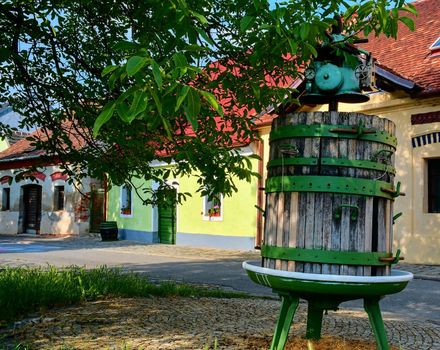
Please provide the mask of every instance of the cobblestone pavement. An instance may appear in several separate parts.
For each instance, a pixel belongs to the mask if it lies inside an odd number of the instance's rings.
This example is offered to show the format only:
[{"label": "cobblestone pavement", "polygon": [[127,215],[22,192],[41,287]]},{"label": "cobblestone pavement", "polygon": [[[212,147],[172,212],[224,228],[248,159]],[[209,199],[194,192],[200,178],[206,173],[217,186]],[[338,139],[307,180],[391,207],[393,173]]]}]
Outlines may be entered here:
[{"label": "cobblestone pavement", "polygon": [[[268,349],[280,304],[277,300],[248,299],[176,298],[139,298],[137,299],[114,299],[92,302],[80,306],[51,310],[42,316],[16,323],[15,329],[3,335],[3,343],[11,345],[18,342],[40,349],[100,349],[104,348],[113,349],[204,349],[218,339],[219,349]],[[322,333],[324,340],[329,337],[338,338],[343,345],[350,340],[360,340],[357,347],[352,343],[337,348],[343,350],[373,350],[375,340],[365,313],[353,311],[328,312],[324,317]],[[440,324],[403,321],[395,318],[384,317],[389,341],[396,349],[417,350],[440,349]],[[305,340],[301,339],[305,332],[306,315],[305,304],[300,304],[291,329],[289,342],[286,350],[307,348]],[[334,350],[334,347],[316,346],[317,350],[321,349]]]}]

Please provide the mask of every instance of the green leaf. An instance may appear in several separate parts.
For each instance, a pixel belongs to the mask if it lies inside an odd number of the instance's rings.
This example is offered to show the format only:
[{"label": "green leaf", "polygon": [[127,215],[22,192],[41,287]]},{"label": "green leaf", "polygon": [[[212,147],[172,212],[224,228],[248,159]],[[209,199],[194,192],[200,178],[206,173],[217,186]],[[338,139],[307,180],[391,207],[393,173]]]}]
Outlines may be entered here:
[{"label": "green leaf", "polygon": [[310,44],[306,42],[304,43],[305,45],[314,57],[317,57],[318,55],[317,51],[316,51],[315,47],[314,47]]},{"label": "green leaf", "polygon": [[124,40],[115,44],[113,47],[116,50],[122,51],[127,50],[135,50],[139,49],[139,44],[134,43],[129,41]]},{"label": "green leaf", "polygon": [[128,76],[132,76],[138,72],[148,61],[149,59],[145,57],[136,56],[132,56],[127,62],[126,69]]},{"label": "green leaf", "polygon": [[131,122],[137,115],[145,110],[147,106],[147,99],[148,97],[145,92],[139,90],[134,93],[133,101],[130,107],[129,113],[130,121],[128,122]]},{"label": "green leaf", "polygon": [[116,102],[112,101],[107,103],[95,121],[93,129],[93,134],[96,138],[99,132],[99,131],[104,124],[110,120],[110,119],[113,115],[115,108],[115,103]]},{"label": "green leaf", "polygon": [[243,32],[244,32],[249,28],[255,23],[256,19],[254,16],[246,16],[242,18],[240,22],[240,31]]},{"label": "green leaf", "polygon": [[184,86],[183,86],[177,99],[175,110],[176,111],[179,109],[182,103],[186,97],[188,93],[189,89],[190,91],[190,86],[186,85]]},{"label": "green leaf", "polygon": [[162,87],[162,80],[160,68],[160,67],[155,60],[151,60],[153,75],[157,85],[159,88],[160,90]]},{"label": "green leaf", "polygon": [[175,66],[180,68],[184,68],[188,66],[188,62],[185,55],[179,51],[172,56],[173,61]]},{"label": "green leaf", "polygon": [[300,36],[302,40],[306,40],[307,39],[310,32],[310,24],[307,22],[305,22],[301,24],[300,29]]},{"label": "green leaf", "polygon": [[128,123],[132,122],[130,120],[129,108],[127,104],[123,102],[122,102],[117,105],[116,110],[117,114],[119,115],[120,119],[127,123]]},{"label": "green leaf", "polygon": [[411,31],[415,31],[415,26],[414,22],[411,18],[404,16],[402,17],[400,17],[399,20],[400,21],[406,25]]},{"label": "green leaf", "polygon": [[191,14],[198,19],[198,20],[202,25],[206,26],[208,23],[208,19],[207,21],[206,17],[201,14],[194,11],[191,11]]},{"label": "green leaf", "polygon": [[188,92],[187,99],[187,103],[185,107],[186,115],[186,116],[188,120],[191,124],[194,130],[197,130],[198,126],[197,117],[200,112],[201,107],[201,103],[200,96],[197,90],[191,87],[189,91]]},{"label": "green leaf", "polygon": [[101,74],[102,78],[103,77],[118,68],[118,66],[112,65],[105,67]]},{"label": "green leaf", "polygon": [[4,47],[1,47],[0,50],[0,62],[5,61],[8,59],[11,53],[10,50]]},{"label": "green leaf", "polygon": [[214,95],[206,91],[201,91],[202,96],[204,97],[213,108],[216,111],[222,116],[224,115],[223,112],[223,110],[221,106],[217,101]]},{"label": "green leaf", "polygon": [[152,96],[154,100],[158,111],[161,116],[162,114],[162,104],[160,99],[155,90],[151,88],[149,88],[150,93]]},{"label": "green leaf", "polygon": [[215,43],[213,41],[208,35],[205,31],[199,28],[195,28],[196,30],[205,41],[211,45],[213,45],[214,47]]}]

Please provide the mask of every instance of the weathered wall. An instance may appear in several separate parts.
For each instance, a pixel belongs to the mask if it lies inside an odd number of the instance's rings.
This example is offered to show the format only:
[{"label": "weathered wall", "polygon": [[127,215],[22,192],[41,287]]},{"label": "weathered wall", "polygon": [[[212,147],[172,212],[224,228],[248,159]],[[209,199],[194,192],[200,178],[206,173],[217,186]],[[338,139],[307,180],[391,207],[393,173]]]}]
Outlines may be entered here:
[{"label": "weathered wall", "polygon": [[[10,188],[10,210],[0,210],[0,234],[16,234],[23,233],[23,224],[21,219],[23,212],[22,195],[23,197],[23,186],[31,184],[36,184],[42,186],[42,197],[40,231],[41,234],[67,234],[76,235],[88,233],[89,221],[89,214],[88,199],[80,194],[73,184],[70,184],[63,179],[52,180],[50,175],[61,170],[56,166],[50,166],[41,171],[45,175],[44,179],[31,180],[27,179],[16,182],[15,177],[16,170],[6,170],[0,171],[0,179],[4,176],[10,176],[14,179],[11,184],[7,183],[0,184],[0,204],[3,193],[3,188]],[[65,188],[65,195],[64,210],[54,210],[54,187],[63,185]],[[85,179],[82,185],[78,187],[85,193],[90,192],[90,179]]]}]

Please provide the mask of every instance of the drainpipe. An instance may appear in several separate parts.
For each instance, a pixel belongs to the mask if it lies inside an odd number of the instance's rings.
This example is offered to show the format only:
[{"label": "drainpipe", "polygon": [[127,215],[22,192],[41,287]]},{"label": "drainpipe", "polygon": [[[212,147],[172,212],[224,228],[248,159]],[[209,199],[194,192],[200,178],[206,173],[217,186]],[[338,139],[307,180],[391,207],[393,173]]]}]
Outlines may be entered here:
[{"label": "drainpipe", "polygon": [[108,176],[104,175],[104,208],[103,217],[103,221],[107,221],[107,192],[108,188],[107,183],[107,177]]},{"label": "drainpipe", "polygon": [[257,184],[257,229],[256,236],[255,249],[261,249],[262,236],[263,228],[263,214],[260,208],[264,208],[264,202],[263,204],[264,199],[263,182],[264,160],[264,144],[262,140],[257,140],[257,151],[260,158],[258,162],[258,170],[259,178]]}]

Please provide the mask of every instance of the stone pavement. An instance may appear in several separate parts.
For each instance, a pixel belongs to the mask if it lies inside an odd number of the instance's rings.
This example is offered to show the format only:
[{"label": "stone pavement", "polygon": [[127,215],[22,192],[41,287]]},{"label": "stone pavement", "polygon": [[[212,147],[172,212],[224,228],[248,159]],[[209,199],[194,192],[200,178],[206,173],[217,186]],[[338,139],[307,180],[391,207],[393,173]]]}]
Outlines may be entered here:
[{"label": "stone pavement", "polygon": [[[220,349],[244,350],[249,349],[268,349],[279,310],[280,303],[275,300],[249,299],[183,298],[153,298],[113,299],[91,302],[76,306],[49,310],[43,316],[16,323],[15,329],[3,334],[3,341],[7,347],[16,343],[29,344],[32,348],[47,349],[141,349],[149,350],[166,349],[205,349],[217,339]],[[375,340],[365,313],[357,311],[330,311],[324,317],[322,333],[324,343],[330,337],[338,339],[343,344],[337,349],[344,350],[373,350]],[[415,321],[403,321],[397,318],[385,317],[385,325],[390,343],[395,346],[394,350],[440,350],[440,324]],[[286,350],[307,348],[306,340],[300,339],[305,335],[306,315],[305,303],[301,303],[295,316]],[[333,350],[333,347],[317,347],[317,349]],[[352,340],[359,341],[357,345],[353,345]]]}]

